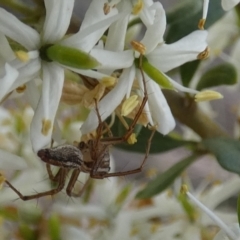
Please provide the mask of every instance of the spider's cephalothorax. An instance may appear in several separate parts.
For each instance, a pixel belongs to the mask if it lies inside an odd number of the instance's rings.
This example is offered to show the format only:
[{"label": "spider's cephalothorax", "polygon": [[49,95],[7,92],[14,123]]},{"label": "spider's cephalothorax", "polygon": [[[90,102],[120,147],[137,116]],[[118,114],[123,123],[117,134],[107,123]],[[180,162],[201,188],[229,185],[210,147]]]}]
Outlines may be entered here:
[{"label": "spider's cephalothorax", "polygon": [[103,176],[103,177],[109,173],[110,169],[110,162],[109,145],[104,144],[100,141],[99,140],[98,144],[96,140],[90,140],[86,143],[84,142],[80,142],[78,146],[81,151],[83,158],[82,171],[85,172],[90,173],[91,178],[97,178],[101,176]]}]

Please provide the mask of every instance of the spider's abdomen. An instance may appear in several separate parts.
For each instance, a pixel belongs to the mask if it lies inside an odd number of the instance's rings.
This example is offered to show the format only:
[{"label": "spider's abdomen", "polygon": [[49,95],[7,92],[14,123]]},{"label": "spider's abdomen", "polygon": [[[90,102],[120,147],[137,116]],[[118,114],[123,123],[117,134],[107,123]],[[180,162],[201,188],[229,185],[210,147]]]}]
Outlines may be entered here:
[{"label": "spider's abdomen", "polygon": [[82,159],[82,154],[80,150],[76,147],[72,145],[62,145],[52,148],[48,148],[39,150],[37,154],[41,159],[43,161],[49,164],[65,168],[80,168],[83,162]]}]

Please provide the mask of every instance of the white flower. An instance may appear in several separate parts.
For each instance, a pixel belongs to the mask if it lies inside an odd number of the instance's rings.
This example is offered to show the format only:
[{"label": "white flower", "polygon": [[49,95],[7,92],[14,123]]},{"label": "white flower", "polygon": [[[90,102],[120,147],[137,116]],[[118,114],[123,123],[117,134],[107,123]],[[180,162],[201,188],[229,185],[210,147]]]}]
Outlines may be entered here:
[{"label": "white flower", "polygon": [[[1,80],[0,97],[1,98],[23,84],[27,84],[27,95],[35,111],[35,114],[31,126],[31,138],[34,151],[37,151],[46,145],[51,141],[54,120],[59,103],[64,79],[64,67],[87,76],[97,78],[101,78],[106,75],[92,70],[83,70],[61,65],[55,62],[48,62],[41,60],[39,50],[47,44],[52,44],[56,43],[61,45],[73,47],[88,53],[92,56],[97,59],[101,66],[107,69],[123,68],[131,65],[133,57],[131,51],[120,52],[116,61],[112,61],[112,52],[99,49],[94,49],[95,45],[109,26],[120,17],[124,16],[118,13],[117,9],[113,9],[109,14],[105,15],[103,11],[105,0],[93,0],[86,14],[79,32],[67,38],[62,39],[68,28],[74,4],[74,0],[64,1],[66,0],[45,0],[46,12],[46,18],[44,24],[42,33],[40,34],[35,30],[19,21],[15,16],[0,7],[0,32],[10,38],[22,45],[27,51],[26,57],[30,60],[26,62],[19,61],[16,57],[10,59],[6,59],[5,48],[0,50],[5,57],[3,59],[6,64],[0,66],[0,76]],[[42,89],[42,94],[39,95],[35,80],[37,76],[43,79]],[[8,52],[10,57],[15,55],[7,45]],[[8,45],[4,35],[0,41]],[[16,68],[15,72],[12,68]]]},{"label": "white flower", "polygon": [[[140,12],[139,16],[147,29],[145,34],[141,42],[146,48],[145,56],[151,64],[163,73],[181,65],[189,61],[195,60],[200,52],[204,51],[207,46],[206,42],[207,32],[205,31],[196,31],[176,42],[172,44],[165,44],[163,40],[163,36],[166,26],[166,17],[165,12],[160,2],[144,1],[144,7]],[[158,84],[153,81],[145,74],[148,92],[148,101],[145,108],[145,112],[148,113],[149,122],[153,125],[157,124],[157,130],[165,135],[175,127],[175,122],[165,98]],[[134,64],[129,68],[124,69],[115,88],[108,93],[100,102],[98,106],[102,120],[107,118],[121,102],[124,97],[128,98],[130,94],[133,82],[136,75],[140,85],[142,88],[142,77],[139,70],[137,70]],[[129,14],[115,22],[109,29],[109,32],[106,43],[106,49],[121,51],[124,49],[124,42],[131,10],[133,9],[130,1],[123,1],[116,6],[124,12],[129,12]],[[93,109],[90,113],[87,119],[81,128],[82,133],[84,134],[95,129],[98,124],[98,120],[95,112]],[[196,93],[196,91],[185,88],[165,75],[169,82],[178,90]]]}]

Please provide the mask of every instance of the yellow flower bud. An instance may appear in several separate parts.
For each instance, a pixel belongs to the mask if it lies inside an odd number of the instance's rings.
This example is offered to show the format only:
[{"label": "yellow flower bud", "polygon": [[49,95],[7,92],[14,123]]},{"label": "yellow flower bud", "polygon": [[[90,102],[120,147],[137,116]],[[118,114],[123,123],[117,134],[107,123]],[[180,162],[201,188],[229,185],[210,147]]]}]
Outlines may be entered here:
[{"label": "yellow flower bud", "polygon": [[138,96],[137,95],[133,95],[131,96],[123,102],[122,106],[121,113],[122,116],[126,116],[132,112],[138,104],[139,103],[138,98]]}]

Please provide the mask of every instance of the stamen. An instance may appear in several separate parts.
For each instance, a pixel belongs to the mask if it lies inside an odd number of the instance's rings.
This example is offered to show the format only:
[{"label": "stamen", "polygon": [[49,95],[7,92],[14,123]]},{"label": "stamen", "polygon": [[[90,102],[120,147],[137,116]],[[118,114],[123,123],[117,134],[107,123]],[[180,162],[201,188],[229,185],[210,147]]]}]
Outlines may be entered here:
[{"label": "stamen", "polygon": [[122,116],[126,116],[132,112],[138,104],[140,102],[136,99],[138,99],[138,96],[137,95],[133,95],[131,96],[127,99],[124,102],[122,106],[121,113]]},{"label": "stamen", "polygon": [[114,77],[109,77],[111,76],[107,77],[103,77],[101,83],[102,84],[106,87],[110,87],[114,86],[116,82],[116,78]]},{"label": "stamen", "polygon": [[144,2],[141,0],[137,0],[137,3],[133,6],[132,13],[134,15],[138,15],[142,10],[144,6]]},{"label": "stamen", "polygon": [[17,88],[16,87],[16,91],[17,93],[21,93],[25,91],[27,87],[25,84],[23,85],[22,85]]},{"label": "stamen", "polygon": [[106,15],[110,12],[111,6],[110,7],[109,3],[105,3],[103,9],[105,15]]},{"label": "stamen", "polygon": [[198,27],[200,30],[204,30],[204,26],[206,21],[206,19],[200,19],[198,25]]},{"label": "stamen", "polygon": [[223,97],[223,95],[218,92],[210,90],[208,90],[200,92],[195,95],[195,100],[196,102],[209,101],[218,99],[222,99]]},{"label": "stamen", "polygon": [[128,144],[132,144],[131,145],[136,143],[137,141],[136,134],[134,133],[133,132],[127,140]]},{"label": "stamen", "polygon": [[131,44],[134,50],[135,50],[143,55],[144,55],[146,51],[146,47],[141,43],[136,41],[131,41]]},{"label": "stamen", "polygon": [[81,104],[87,108],[91,108],[95,107],[95,101],[99,102],[103,95],[105,91],[105,86],[103,84],[99,83],[95,88],[85,93],[82,100]]},{"label": "stamen", "polygon": [[52,126],[52,124],[51,120],[47,119],[43,119],[42,122],[42,128],[41,133],[45,136],[47,136]]},{"label": "stamen", "polygon": [[20,50],[18,51],[16,51],[15,54],[17,58],[23,62],[25,62],[29,61],[30,58],[29,57],[28,52],[27,52]]},{"label": "stamen", "polygon": [[210,52],[210,48],[208,46],[204,51],[198,54],[197,59],[202,60],[206,59],[207,58],[208,58]]},{"label": "stamen", "polygon": [[64,84],[62,92],[61,101],[67,104],[71,105],[80,104],[85,93],[86,93],[89,91],[84,85],[78,84],[74,82],[70,81],[64,81]]}]

